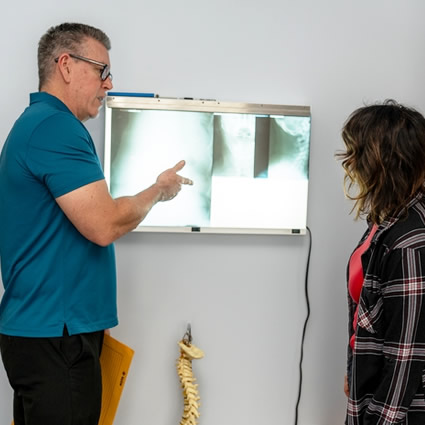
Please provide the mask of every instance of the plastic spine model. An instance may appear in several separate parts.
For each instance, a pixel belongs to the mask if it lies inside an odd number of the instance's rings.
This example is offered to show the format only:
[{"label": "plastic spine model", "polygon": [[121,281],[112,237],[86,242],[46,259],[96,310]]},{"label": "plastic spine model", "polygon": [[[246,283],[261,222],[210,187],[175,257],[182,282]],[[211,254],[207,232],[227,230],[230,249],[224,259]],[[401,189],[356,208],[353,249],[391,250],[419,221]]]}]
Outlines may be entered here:
[{"label": "plastic spine model", "polygon": [[184,411],[180,425],[197,425],[200,414],[199,414],[198,409],[200,405],[199,401],[200,399],[197,389],[198,385],[194,383],[197,379],[193,376],[192,367],[192,359],[201,359],[204,355],[203,351],[198,348],[191,343],[191,339],[190,324],[188,330],[182,340],[178,343],[180,348],[180,356],[177,362],[177,371],[183,391],[184,401]]}]

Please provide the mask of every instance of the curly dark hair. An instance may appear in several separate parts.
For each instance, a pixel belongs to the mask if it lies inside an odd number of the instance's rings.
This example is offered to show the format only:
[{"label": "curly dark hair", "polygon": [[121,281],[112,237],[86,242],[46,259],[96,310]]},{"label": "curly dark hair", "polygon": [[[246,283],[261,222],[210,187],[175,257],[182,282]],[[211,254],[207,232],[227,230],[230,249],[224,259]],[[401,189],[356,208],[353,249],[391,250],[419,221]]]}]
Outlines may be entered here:
[{"label": "curly dark hair", "polygon": [[[353,210],[356,210],[356,217],[365,216],[373,223],[379,224],[385,219],[401,212],[406,209],[407,203],[420,192],[424,192],[425,172],[425,119],[423,115],[414,109],[400,104],[390,99],[382,103],[363,107],[356,110],[351,114],[342,129],[342,137],[346,147],[346,151],[337,153],[336,157],[341,160],[346,173],[344,180],[345,192],[348,198],[355,201]],[[349,194],[355,185],[358,190],[355,195]]]},{"label": "curly dark hair", "polygon": [[38,47],[38,61],[39,83],[39,90],[46,83],[54,67],[54,59],[64,52],[72,52],[76,54],[82,54],[81,49],[85,40],[89,38],[99,41],[109,51],[111,47],[110,39],[104,32],[96,28],[85,24],[77,23],[64,23],[50,28],[40,39]]}]

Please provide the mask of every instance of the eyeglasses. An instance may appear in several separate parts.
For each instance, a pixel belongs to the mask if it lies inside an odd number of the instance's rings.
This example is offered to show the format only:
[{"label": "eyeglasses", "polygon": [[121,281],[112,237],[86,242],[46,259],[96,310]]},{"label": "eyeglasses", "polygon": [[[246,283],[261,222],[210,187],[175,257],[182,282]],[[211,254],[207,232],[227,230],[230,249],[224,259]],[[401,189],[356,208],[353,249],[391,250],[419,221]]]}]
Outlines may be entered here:
[{"label": "eyeglasses", "polygon": [[[75,59],[84,61],[101,67],[103,68],[100,71],[100,77],[102,81],[104,81],[109,77],[112,81],[112,75],[110,72],[110,66],[107,64],[91,59],[81,56],[69,53],[69,56]],[[59,59],[59,57],[54,59],[56,63],[57,63]]]}]

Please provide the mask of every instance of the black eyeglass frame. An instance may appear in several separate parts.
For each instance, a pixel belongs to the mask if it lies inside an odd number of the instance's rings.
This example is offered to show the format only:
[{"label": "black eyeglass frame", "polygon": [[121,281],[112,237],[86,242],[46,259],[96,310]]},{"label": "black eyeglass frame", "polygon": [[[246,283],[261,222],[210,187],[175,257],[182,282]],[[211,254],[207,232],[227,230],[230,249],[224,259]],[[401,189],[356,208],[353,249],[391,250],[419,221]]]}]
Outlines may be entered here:
[{"label": "black eyeglass frame", "polygon": [[[110,67],[109,65],[89,58],[74,54],[70,53],[68,53],[69,56],[75,59],[84,61],[102,67],[100,71],[100,77],[102,81],[104,81],[109,77],[112,81],[112,75],[110,71]],[[56,57],[58,58],[55,58],[55,62],[57,63],[60,57]]]}]

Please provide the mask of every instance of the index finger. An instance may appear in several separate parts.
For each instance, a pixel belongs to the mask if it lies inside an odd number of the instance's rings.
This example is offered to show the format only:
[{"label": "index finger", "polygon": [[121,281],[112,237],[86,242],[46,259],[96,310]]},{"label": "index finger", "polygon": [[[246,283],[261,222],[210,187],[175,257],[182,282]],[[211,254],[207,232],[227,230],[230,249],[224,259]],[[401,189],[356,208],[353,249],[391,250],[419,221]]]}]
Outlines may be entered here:
[{"label": "index finger", "polygon": [[191,179],[184,177],[182,177],[181,180],[181,184],[188,185],[193,185],[193,181]]}]

